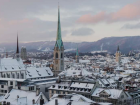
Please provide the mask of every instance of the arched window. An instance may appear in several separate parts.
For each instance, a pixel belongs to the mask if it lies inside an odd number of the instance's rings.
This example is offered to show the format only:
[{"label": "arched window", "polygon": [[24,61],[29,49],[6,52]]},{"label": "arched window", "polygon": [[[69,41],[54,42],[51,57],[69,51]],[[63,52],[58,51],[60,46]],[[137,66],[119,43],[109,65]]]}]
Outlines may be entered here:
[{"label": "arched window", "polygon": [[24,73],[22,73],[21,76],[22,79],[24,79]]},{"label": "arched window", "polygon": [[61,58],[63,58],[63,53],[61,53]]},{"label": "arched window", "polygon": [[14,77],[12,78],[15,78],[15,74],[11,75]]},{"label": "arched window", "polygon": [[19,78],[19,73],[17,73],[17,78]]},{"label": "arched window", "polygon": [[6,78],[5,73],[3,77],[5,78],[5,76]]},{"label": "arched window", "polygon": [[58,58],[58,53],[56,53],[56,58]]}]

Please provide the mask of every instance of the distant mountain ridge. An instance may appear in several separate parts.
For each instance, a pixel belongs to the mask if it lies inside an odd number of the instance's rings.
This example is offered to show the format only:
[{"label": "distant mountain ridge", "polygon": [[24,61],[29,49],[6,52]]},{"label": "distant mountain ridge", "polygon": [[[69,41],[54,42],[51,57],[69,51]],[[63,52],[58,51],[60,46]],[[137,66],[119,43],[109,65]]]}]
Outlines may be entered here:
[{"label": "distant mountain ridge", "polygon": [[[115,53],[118,45],[120,46],[120,49],[122,53],[128,53],[130,51],[135,50],[139,50],[140,48],[140,36],[128,36],[124,37],[109,37],[103,38],[97,41],[93,42],[83,42],[79,43],[73,42],[64,42],[65,51],[74,51],[76,48],[78,44],[79,51],[82,52],[89,52],[94,51],[101,50],[101,45],[103,50],[107,50],[112,53]],[[39,42],[34,42],[24,43],[20,43],[19,46],[21,49],[21,46],[25,46],[27,49],[27,51],[34,51],[32,52],[39,51],[53,51],[54,45],[55,45],[55,41],[41,41]],[[15,51],[16,49],[16,43],[1,43],[0,46],[0,51],[3,52],[4,52],[6,48],[7,51]]]}]

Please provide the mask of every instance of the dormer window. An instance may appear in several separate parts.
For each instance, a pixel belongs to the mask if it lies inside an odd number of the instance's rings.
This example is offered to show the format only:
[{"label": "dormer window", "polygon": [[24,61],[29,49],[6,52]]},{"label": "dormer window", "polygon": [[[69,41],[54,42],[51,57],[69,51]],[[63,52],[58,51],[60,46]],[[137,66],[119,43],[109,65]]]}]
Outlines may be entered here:
[{"label": "dormer window", "polygon": [[55,88],[55,85],[51,86],[54,88]]}]

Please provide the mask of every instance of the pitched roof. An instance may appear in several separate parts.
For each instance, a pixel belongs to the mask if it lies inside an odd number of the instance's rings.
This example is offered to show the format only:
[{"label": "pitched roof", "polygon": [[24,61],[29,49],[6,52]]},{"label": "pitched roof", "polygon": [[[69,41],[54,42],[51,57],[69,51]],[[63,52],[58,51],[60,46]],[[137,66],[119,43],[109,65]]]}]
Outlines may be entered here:
[{"label": "pitched roof", "polygon": [[[46,103],[47,100],[43,93],[41,93],[37,96],[36,97],[36,92],[28,91],[13,89],[9,92],[11,93],[7,93],[1,101],[4,101],[9,102],[13,105],[27,105],[25,104],[30,105],[32,105],[32,100],[34,99],[36,103],[38,101],[41,95],[43,95],[43,97]],[[17,97],[17,96],[19,96],[18,100]]]}]

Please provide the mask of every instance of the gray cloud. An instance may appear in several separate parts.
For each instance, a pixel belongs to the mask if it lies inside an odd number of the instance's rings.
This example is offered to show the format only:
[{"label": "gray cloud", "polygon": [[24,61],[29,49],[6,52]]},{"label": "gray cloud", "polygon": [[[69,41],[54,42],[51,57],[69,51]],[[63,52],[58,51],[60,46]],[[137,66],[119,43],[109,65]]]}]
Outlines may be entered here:
[{"label": "gray cloud", "polygon": [[[56,33],[57,29],[57,15],[58,1],[52,0],[4,0],[0,0],[0,42],[15,42],[16,40],[16,35],[18,30],[19,36],[19,40],[24,42],[28,41],[49,40],[55,40]],[[103,10],[109,12],[115,11],[129,3],[136,1],[137,0],[118,0],[114,2],[113,0],[88,0],[88,3],[87,0],[59,0],[61,16],[61,22],[62,36],[64,37],[68,37],[66,36],[67,30],[66,32],[67,28],[72,29],[72,27],[74,27],[78,26],[76,22],[77,19],[82,15],[90,13],[93,14]],[[53,21],[48,21],[47,18],[49,18],[45,16],[46,20],[41,20],[39,17],[44,15],[48,15],[54,17]],[[81,35],[87,35],[94,31],[88,30],[84,30],[88,32],[86,33],[81,33]]]},{"label": "gray cloud", "polygon": [[120,28],[123,29],[140,29],[140,23],[136,23],[138,24],[126,24],[122,27]]},{"label": "gray cloud", "polygon": [[94,31],[90,28],[86,28],[82,27],[84,28],[80,28],[78,29],[73,31],[71,35],[76,36],[85,36],[89,35],[94,34]]}]

